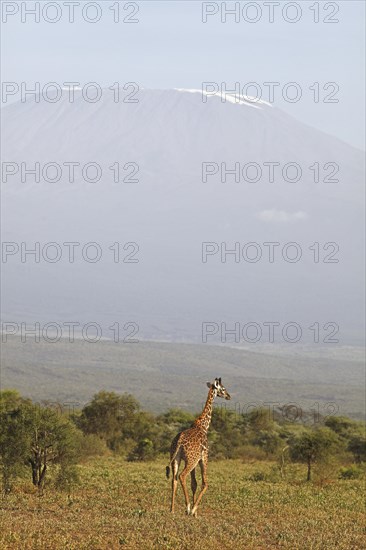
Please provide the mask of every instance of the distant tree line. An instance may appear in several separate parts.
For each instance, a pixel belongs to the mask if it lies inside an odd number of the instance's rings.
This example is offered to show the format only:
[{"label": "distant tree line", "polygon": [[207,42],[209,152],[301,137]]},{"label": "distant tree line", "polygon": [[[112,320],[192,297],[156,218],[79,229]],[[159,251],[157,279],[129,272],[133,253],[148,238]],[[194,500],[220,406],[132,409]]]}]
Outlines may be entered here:
[{"label": "distant tree line", "polygon": [[[175,434],[191,425],[196,415],[177,409],[172,409],[163,414],[154,415],[143,410],[133,395],[101,391],[81,410],[71,414],[67,414],[46,403],[41,405],[21,396],[14,390],[0,391],[0,462],[3,490],[8,493],[16,476],[29,476],[35,486],[42,490],[48,478],[48,473],[52,471],[55,485],[66,489],[78,481],[77,464],[91,456],[115,453],[123,456],[129,461],[147,461],[169,452],[171,441]],[[209,434],[211,458],[222,459],[239,458],[257,460],[276,460],[282,476],[289,461],[306,463],[306,479],[311,481],[313,464],[336,460],[337,464],[354,464],[340,470],[341,477],[356,477],[359,465],[366,461],[365,424],[345,417],[328,417],[315,424],[288,422],[278,410],[270,414],[268,410],[259,408],[244,414],[224,409],[214,409]]]}]

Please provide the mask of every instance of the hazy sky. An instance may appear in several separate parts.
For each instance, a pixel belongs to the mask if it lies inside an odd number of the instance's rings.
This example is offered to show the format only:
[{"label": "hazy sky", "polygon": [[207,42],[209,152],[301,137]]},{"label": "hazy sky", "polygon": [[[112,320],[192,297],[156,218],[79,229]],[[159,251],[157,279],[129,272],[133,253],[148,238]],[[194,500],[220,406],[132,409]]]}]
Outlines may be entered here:
[{"label": "hazy sky", "polygon": [[[134,81],[146,88],[201,88],[202,82],[226,82],[229,89],[238,81],[243,86],[249,82],[258,82],[263,92],[263,99],[268,99],[268,88],[263,86],[263,82],[279,82],[280,86],[276,89],[276,105],[311,125],[317,127],[358,147],[364,148],[364,28],[365,5],[363,1],[312,2],[303,1],[294,3],[301,7],[302,17],[296,24],[283,21],[281,11],[288,2],[281,2],[276,8],[274,23],[269,23],[269,8],[262,2],[251,2],[256,5],[248,12],[248,18],[254,19],[254,9],[263,11],[258,23],[248,23],[242,17],[238,24],[229,15],[226,23],[221,23],[220,14],[208,17],[207,23],[202,23],[202,1],[139,1],[138,24],[113,23],[113,13],[110,8],[115,3],[107,0],[100,3],[102,16],[99,22],[92,24],[84,21],[80,13],[84,2],[75,7],[75,23],[68,23],[69,12],[63,1],[59,1],[61,20],[53,24],[45,22],[35,23],[32,16],[27,16],[25,24],[20,21],[22,5],[32,8],[36,2],[2,2],[3,6],[18,4],[19,12],[2,24],[2,80],[32,83],[76,81],[83,83],[95,81],[103,86]],[[308,89],[315,82],[319,82],[321,97],[333,91],[332,87],[322,92],[322,85],[333,81],[339,85],[338,103],[313,102],[314,91]],[[297,82],[302,88],[302,99],[296,103],[290,103],[281,99],[281,90],[287,82]],[[319,6],[320,23],[314,23],[314,8],[310,6]],[[125,17],[133,8],[124,9],[126,2],[121,2],[121,16]],[[324,23],[323,18],[340,19],[338,23]],[[288,18],[294,17],[294,8],[288,8]],[[50,8],[50,19],[57,13]],[[242,9],[249,2],[239,2]],[[228,2],[227,6],[232,7],[235,2]],[[338,14],[331,15],[338,6]],[[90,18],[95,15],[91,7]]]}]

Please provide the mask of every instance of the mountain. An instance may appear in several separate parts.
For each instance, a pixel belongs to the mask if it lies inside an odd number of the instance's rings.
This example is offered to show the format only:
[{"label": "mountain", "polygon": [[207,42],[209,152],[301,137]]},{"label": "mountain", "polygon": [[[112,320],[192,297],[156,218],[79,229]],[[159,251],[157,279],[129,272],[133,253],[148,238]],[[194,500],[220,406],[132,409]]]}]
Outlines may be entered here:
[{"label": "mountain", "polygon": [[[21,257],[20,251],[3,258],[3,321],[35,323],[94,322],[103,326],[103,337],[113,337],[112,323],[137,322],[140,337],[179,341],[201,341],[202,322],[215,322],[219,332],[208,341],[220,341],[220,322],[226,322],[229,329],[237,321],[242,329],[248,322],[257,323],[263,332],[259,344],[269,341],[265,322],[280,322],[276,343],[286,344],[281,331],[287,322],[297,322],[302,328],[301,342],[314,343],[314,323],[319,323],[321,344],[338,324],[340,344],[358,343],[362,337],[363,309],[362,300],[364,161],[362,152],[295,119],[267,103],[209,97],[196,90],[141,90],[135,95],[136,103],[115,102],[113,92],[104,89],[101,101],[89,104],[78,91],[72,104],[65,93],[59,102],[27,101],[3,107],[3,163],[17,163],[3,165],[2,202],[3,206],[2,237],[10,252],[22,247],[34,248],[38,241],[41,252],[38,264],[31,255]],[[221,163],[231,170],[239,163],[239,182],[232,175],[221,181]],[[29,174],[21,174],[21,162],[27,170],[39,162],[40,182]],[[239,243],[240,259],[231,254],[221,259],[222,248],[233,249]],[[97,163],[103,175],[95,182],[88,181],[99,175],[94,166],[81,173],[87,163]],[[210,243],[211,254],[202,262],[202,242]],[[75,242],[75,261],[70,264],[68,242]],[[114,182],[116,163],[120,165],[120,178],[139,180]],[[274,244],[275,261],[268,261],[269,242]],[[274,182],[269,182],[269,163],[280,163],[274,167]],[[74,182],[70,182],[68,165],[75,161]],[[124,261],[114,262],[117,241]],[[215,174],[202,178],[202,163]],[[18,168],[17,173],[4,178],[4,171]],[[102,252],[101,260],[92,262],[94,255]],[[314,182],[314,174],[319,167],[319,182]]]}]

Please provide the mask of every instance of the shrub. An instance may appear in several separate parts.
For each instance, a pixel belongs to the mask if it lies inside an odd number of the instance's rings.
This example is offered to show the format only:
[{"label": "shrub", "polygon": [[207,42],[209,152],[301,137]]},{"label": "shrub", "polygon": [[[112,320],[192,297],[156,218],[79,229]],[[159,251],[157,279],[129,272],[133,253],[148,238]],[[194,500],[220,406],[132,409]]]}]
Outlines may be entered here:
[{"label": "shrub", "polygon": [[153,443],[149,438],[145,438],[140,440],[136,446],[129,454],[127,458],[128,461],[146,461],[154,459],[156,457],[156,453],[154,449]]},{"label": "shrub", "polygon": [[261,471],[256,471],[248,477],[249,480],[254,482],[263,481],[267,480],[267,477],[265,473]]},{"label": "shrub", "polygon": [[66,491],[70,494],[73,488],[80,483],[79,474],[76,465],[69,465],[59,469],[59,471],[55,481],[55,486],[61,490]]},{"label": "shrub", "polygon": [[353,465],[354,466],[340,468],[339,473],[339,479],[357,479],[361,477],[363,472],[362,472],[361,468],[358,467]]}]

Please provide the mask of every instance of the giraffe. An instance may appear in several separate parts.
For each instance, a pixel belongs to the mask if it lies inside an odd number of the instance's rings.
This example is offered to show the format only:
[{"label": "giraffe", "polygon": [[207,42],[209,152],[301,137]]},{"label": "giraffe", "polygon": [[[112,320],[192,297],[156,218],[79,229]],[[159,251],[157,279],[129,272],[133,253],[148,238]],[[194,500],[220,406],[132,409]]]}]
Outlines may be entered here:
[{"label": "giraffe", "polygon": [[[221,378],[215,378],[214,383],[206,382],[209,389],[207,400],[203,410],[199,417],[196,419],[191,427],[179,433],[172,442],[170,453],[170,462],[166,469],[166,475],[169,479],[170,471],[170,467],[172,467],[172,483],[171,512],[174,513],[175,498],[178,481],[178,471],[181,460],[185,462],[185,466],[179,477],[184,492],[186,507],[186,513],[196,517],[197,515],[197,508],[208,486],[207,479],[208,449],[208,442],[207,433],[211,421],[213,402],[216,396],[229,400],[230,396],[221,381]],[[202,488],[197,498],[195,498],[197,487],[197,482],[195,473],[195,469],[198,463],[200,467],[202,480]],[[189,473],[191,477],[191,487],[193,495],[193,505],[192,510],[186,484],[186,479]]]}]

